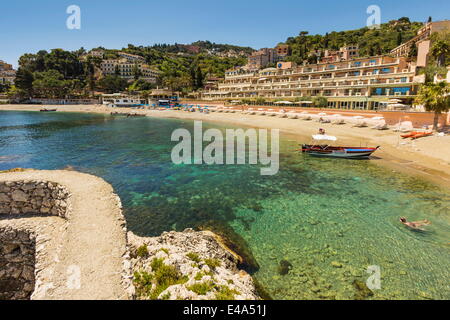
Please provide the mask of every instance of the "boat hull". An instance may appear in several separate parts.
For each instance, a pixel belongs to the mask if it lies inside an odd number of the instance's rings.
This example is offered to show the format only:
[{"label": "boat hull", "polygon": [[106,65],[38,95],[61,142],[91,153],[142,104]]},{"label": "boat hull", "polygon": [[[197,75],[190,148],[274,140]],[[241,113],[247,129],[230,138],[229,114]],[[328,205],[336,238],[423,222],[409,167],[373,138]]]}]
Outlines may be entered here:
[{"label": "boat hull", "polygon": [[325,146],[303,145],[302,152],[303,152],[315,157],[337,158],[346,159],[368,159],[373,153],[379,149],[379,147],[373,148],[334,147]]}]

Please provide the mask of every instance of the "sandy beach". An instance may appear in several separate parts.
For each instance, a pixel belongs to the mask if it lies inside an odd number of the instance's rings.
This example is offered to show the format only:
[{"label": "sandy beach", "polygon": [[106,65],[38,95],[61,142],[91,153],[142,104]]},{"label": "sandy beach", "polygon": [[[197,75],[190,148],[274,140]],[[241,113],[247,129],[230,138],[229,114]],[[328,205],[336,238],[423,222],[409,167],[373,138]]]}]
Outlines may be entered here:
[{"label": "sandy beach", "polygon": [[[248,127],[279,129],[284,133],[289,135],[300,143],[310,143],[312,134],[316,134],[319,128],[325,129],[327,133],[338,137],[339,144],[359,146],[382,146],[372,161],[377,164],[387,166],[393,170],[420,176],[446,187],[450,187],[450,135],[440,137],[435,135],[414,141],[401,139],[401,133],[391,131],[380,131],[368,128],[355,128],[350,124],[340,125],[319,123],[315,121],[307,121],[299,119],[292,119],[235,113],[211,113],[207,114],[170,110],[163,111],[151,110],[132,110],[125,108],[112,108],[100,105],[66,105],[64,106],[51,106],[58,109],[58,112],[80,112],[110,114],[112,112],[128,112],[145,114],[150,117],[184,119],[226,123]],[[37,111],[43,106],[23,105],[0,105],[0,110]]]}]

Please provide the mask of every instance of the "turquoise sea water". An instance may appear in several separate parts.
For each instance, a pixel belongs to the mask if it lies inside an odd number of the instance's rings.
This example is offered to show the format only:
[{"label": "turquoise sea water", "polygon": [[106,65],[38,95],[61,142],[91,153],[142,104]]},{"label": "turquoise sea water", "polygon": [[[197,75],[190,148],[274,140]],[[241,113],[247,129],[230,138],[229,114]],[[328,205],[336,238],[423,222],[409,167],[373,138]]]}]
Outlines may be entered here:
[{"label": "turquoise sea water", "polygon": [[[231,166],[173,165],[170,159],[171,148],[176,144],[169,140],[173,130],[181,127],[192,129],[194,122],[188,121],[140,118],[136,119],[116,118],[100,115],[58,113],[0,112],[0,170],[15,168],[59,169],[67,167],[100,176],[112,184],[122,199],[129,228],[140,235],[154,236],[168,230],[178,230],[212,224],[221,225],[244,243],[260,267],[253,275],[274,299],[353,299],[358,292],[355,288],[355,280],[365,283],[370,274],[366,273],[368,266],[375,265],[381,267],[381,287],[370,299],[450,299],[450,192],[420,179],[396,173],[367,161],[351,161],[312,158],[295,152],[298,143],[282,135],[280,173],[274,177],[260,176],[259,166]],[[433,223],[426,232],[414,232],[403,227],[398,221],[401,215],[413,220],[429,219]],[[204,127],[224,129],[222,125],[204,123]]]}]

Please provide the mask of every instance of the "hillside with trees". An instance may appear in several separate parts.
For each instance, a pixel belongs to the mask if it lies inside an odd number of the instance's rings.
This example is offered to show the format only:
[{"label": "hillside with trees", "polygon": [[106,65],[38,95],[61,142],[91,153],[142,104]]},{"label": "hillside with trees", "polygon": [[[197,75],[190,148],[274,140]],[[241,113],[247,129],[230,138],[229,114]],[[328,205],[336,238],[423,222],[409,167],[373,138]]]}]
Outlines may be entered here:
[{"label": "hillside with trees", "polygon": [[[124,49],[108,49],[100,47],[92,50],[102,50],[104,55],[103,59],[119,59],[119,52],[125,52],[143,57],[149,66],[161,72],[156,85],[140,79],[137,72],[132,82],[121,78],[118,74],[102,77],[100,70],[101,58],[88,55],[84,48],[71,52],[60,49],[55,49],[48,52],[43,50],[34,54],[26,53],[20,59],[17,74],[16,85],[10,88],[3,85],[0,89],[8,91],[10,96],[23,98],[32,97],[74,98],[92,96],[96,90],[108,93],[124,91],[133,92],[145,92],[157,86],[163,86],[186,94],[201,89],[207,77],[223,77],[227,69],[245,65],[254,48],[242,47],[205,41],[199,41],[189,44],[157,44],[150,46],[137,46],[130,44]],[[290,45],[292,55],[285,59],[299,63],[307,62],[315,64],[324,50],[337,50],[346,45],[358,45],[362,56],[388,54],[392,49],[414,37],[423,24],[411,21],[405,17],[381,25],[378,29],[363,28],[355,30],[327,33],[323,35],[311,35],[306,31],[301,31],[298,36],[288,38],[285,44]],[[439,54],[440,65],[445,58],[445,54]],[[441,45],[442,53],[446,47]],[[447,40],[441,40],[448,46]]]},{"label": "hillside with trees", "polygon": [[308,31],[301,31],[298,36],[288,38],[284,44],[288,44],[291,48],[292,54],[287,60],[301,63],[306,60],[311,63],[315,63],[317,59],[316,55],[311,55],[312,51],[337,50],[346,45],[359,45],[360,56],[373,56],[377,55],[388,54],[391,50],[414,37],[419,29],[423,26],[423,23],[415,22],[411,22],[409,18],[404,17],[381,25],[379,29],[371,29],[367,27],[355,30],[337,32],[335,31],[321,35],[310,35]]}]

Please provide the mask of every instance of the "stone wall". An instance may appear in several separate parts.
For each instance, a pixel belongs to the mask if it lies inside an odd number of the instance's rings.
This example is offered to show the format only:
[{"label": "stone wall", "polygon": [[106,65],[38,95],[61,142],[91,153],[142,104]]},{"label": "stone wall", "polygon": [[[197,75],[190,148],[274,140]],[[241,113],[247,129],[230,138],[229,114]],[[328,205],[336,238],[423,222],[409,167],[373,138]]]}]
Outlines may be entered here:
[{"label": "stone wall", "polygon": [[30,299],[35,287],[35,263],[36,241],[34,234],[26,230],[19,230],[9,227],[0,227],[0,300],[21,300]]},{"label": "stone wall", "polygon": [[0,215],[38,214],[53,215],[55,216],[66,217],[68,210],[68,200],[70,193],[66,188],[55,183],[43,181],[9,181],[0,183]]}]

